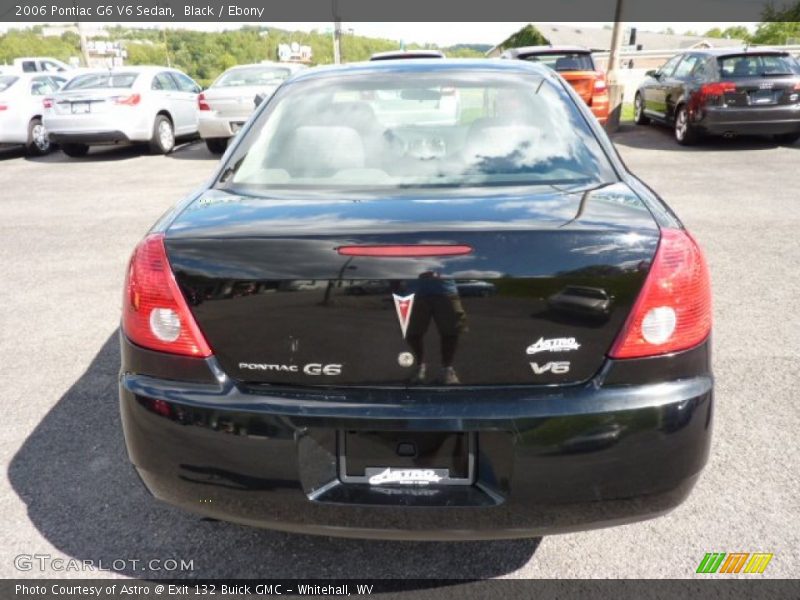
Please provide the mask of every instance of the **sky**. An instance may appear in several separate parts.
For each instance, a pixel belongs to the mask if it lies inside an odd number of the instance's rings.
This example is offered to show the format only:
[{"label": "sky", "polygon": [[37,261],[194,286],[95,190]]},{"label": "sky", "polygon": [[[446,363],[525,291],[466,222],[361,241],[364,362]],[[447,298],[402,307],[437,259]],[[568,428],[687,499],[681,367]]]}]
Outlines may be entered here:
[{"label": "sky", "polygon": [[[352,29],[358,35],[387,38],[410,43],[433,43],[443,47],[459,43],[481,43],[493,45],[503,40],[526,24],[528,22],[474,23],[453,23],[444,28],[441,23],[400,22],[386,23],[355,22],[341,24],[344,30]],[[210,22],[206,23],[173,22],[163,25],[173,28],[187,28],[199,30],[214,31],[237,28],[247,24],[255,24],[267,27],[271,26],[291,30],[309,31],[313,29],[324,30],[332,28],[332,22],[318,22],[242,23],[230,22],[226,23]],[[625,23],[629,27],[637,26],[640,30],[660,31],[670,27],[677,33],[692,31],[702,33],[714,27],[725,28],[729,26],[744,25],[751,29],[755,29],[756,23],[682,22],[653,22],[649,23]],[[612,23],[595,22],[563,23],[563,24],[584,27],[601,27]],[[12,27],[18,28],[38,24],[36,23],[0,23],[0,32]],[[120,24],[135,27],[153,27],[159,25],[152,23],[117,23],[111,22],[106,25]],[[87,29],[104,25],[100,23],[86,23]]]}]

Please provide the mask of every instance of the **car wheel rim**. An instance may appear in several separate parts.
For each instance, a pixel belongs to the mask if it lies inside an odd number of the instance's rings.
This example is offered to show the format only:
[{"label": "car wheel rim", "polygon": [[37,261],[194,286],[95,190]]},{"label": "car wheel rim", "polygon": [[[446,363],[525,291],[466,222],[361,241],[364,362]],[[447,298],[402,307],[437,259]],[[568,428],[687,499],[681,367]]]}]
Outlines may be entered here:
[{"label": "car wheel rim", "polygon": [[162,121],[159,125],[159,138],[162,148],[166,149],[170,149],[174,142],[174,138],[171,126],[167,121]]},{"label": "car wheel rim", "polygon": [[687,119],[685,110],[681,110],[678,114],[676,122],[676,136],[679,140],[683,140],[686,132],[687,126]]},{"label": "car wheel rim", "polygon": [[642,106],[642,101],[640,96],[636,96],[634,104],[634,116],[636,120],[639,120],[641,116]]},{"label": "car wheel rim", "polygon": [[32,140],[34,144],[38,149],[42,151],[46,151],[49,147],[50,143],[48,134],[46,129],[42,124],[38,124],[33,127],[32,132]]}]

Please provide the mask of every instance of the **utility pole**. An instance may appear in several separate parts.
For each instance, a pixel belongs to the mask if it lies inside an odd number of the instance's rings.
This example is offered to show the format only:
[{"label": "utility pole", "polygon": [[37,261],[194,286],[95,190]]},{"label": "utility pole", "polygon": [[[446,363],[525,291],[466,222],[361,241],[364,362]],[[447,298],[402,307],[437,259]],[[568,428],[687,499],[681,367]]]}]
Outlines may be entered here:
[{"label": "utility pole", "polygon": [[80,47],[82,58],[83,66],[89,67],[89,59],[86,39],[82,24],[81,22],[76,22],[80,43]]},{"label": "utility pole", "polygon": [[334,64],[341,64],[341,22],[338,13],[338,0],[332,0],[332,5],[334,22],[333,41],[333,46]]},{"label": "utility pole", "polygon": [[612,34],[612,38],[607,71],[607,82],[609,93],[609,115],[606,127],[608,131],[613,132],[619,128],[624,88],[620,80],[620,60],[624,29],[622,20],[623,0],[616,0],[615,19]]}]

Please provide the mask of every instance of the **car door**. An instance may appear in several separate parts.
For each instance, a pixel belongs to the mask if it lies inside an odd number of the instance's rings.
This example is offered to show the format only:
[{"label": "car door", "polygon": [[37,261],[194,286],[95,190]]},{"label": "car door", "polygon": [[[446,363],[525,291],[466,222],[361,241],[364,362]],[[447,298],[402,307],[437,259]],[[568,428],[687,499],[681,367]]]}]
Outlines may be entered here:
[{"label": "car door", "polygon": [[673,57],[669,60],[660,68],[656,71],[653,84],[648,87],[647,95],[644,99],[645,103],[645,111],[653,116],[664,119],[666,115],[666,86],[676,67],[682,59],[684,55],[680,54]]},{"label": "car door", "polygon": [[692,87],[693,74],[699,63],[702,63],[702,57],[696,54],[687,54],[675,69],[671,77],[667,78],[664,83],[665,89],[665,115],[668,120],[673,120],[675,115],[677,105],[687,96],[687,91]]},{"label": "car door", "polygon": [[175,97],[180,106],[180,110],[185,127],[179,133],[184,135],[187,134],[196,133],[198,129],[198,115],[197,96],[200,91],[200,86],[185,74],[177,71],[173,71],[169,73],[175,82],[178,89]]},{"label": "car door", "polygon": [[158,101],[155,106],[156,110],[166,109],[171,116],[176,135],[181,135],[186,131],[188,123],[189,116],[186,112],[186,108],[181,101],[177,84],[168,71],[164,71],[156,74],[153,79],[151,88]]}]

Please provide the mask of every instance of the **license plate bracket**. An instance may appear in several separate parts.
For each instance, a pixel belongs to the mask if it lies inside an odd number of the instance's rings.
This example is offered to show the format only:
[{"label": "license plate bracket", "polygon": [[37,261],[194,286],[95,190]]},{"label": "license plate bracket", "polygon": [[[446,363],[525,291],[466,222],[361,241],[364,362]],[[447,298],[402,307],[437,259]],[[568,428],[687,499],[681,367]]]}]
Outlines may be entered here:
[{"label": "license plate bracket", "polygon": [[776,95],[775,91],[768,89],[764,89],[751,92],[750,96],[750,100],[751,104],[756,105],[767,105],[776,103]]},{"label": "license plate bracket", "polygon": [[374,486],[472,485],[475,480],[475,460],[477,444],[477,435],[471,432],[385,432],[339,431],[337,445],[339,477],[343,483],[358,483]]},{"label": "license plate bracket", "polygon": [[91,112],[91,106],[89,102],[73,102],[71,105],[71,114],[86,114]]}]

